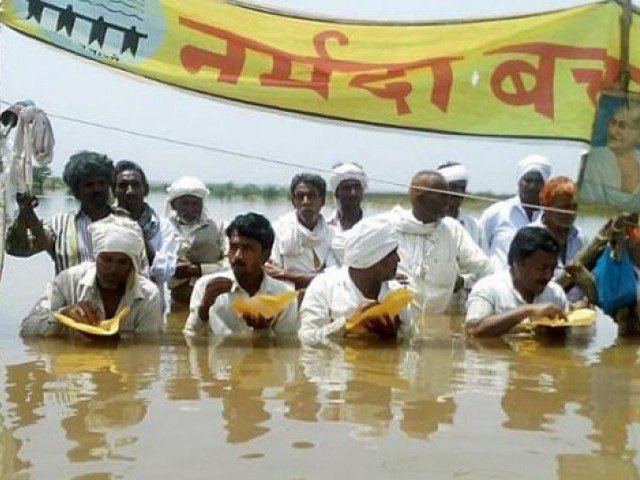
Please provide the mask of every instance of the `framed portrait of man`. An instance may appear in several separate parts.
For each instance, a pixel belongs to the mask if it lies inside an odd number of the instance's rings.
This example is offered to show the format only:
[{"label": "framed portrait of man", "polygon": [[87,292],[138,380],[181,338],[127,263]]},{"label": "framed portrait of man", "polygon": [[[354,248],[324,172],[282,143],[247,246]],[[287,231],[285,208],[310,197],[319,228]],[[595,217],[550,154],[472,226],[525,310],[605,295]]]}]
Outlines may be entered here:
[{"label": "framed portrait of man", "polygon": [[640,211],[640,96],[621,92],[603,92],[600,97],[594,125],[590,151],[583,160],[580,179],[580,199],[587,202],[613,206],[626,211]]}]

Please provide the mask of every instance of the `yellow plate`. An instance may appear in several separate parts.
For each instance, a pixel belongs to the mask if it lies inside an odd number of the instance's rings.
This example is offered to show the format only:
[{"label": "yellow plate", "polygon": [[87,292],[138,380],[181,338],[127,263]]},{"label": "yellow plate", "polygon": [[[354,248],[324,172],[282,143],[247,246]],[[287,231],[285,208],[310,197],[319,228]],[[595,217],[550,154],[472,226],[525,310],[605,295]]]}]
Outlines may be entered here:
[{"label": "yellow plate", "polygon": [[298,296],[297,291],[289,291],[275,295],[259,294],[249,298],[240,298],[236,299],[232,302],[232,306],[235,312],[239,315],[245,314],[255,316],[260,315],[266,318],[272,318],[280,312]]},{"label": "yellow plate", "polygon": [[366,318],[379,317],[386,315],[392,318],[396,316],[411,302],[414,297],[413,291],[405,288],[390,291],[383,301],[361,313],[355,315],[346,322],[346,330],[350,333],[360,333],[364,331],[362,323]]},{"label": "yellow plate", "polygon": [[108,336],[116,334],[119,330],[120,324],[128,315],[130,311],[129,307],[125,307],[111,319],[101,321],[98,326],[77,322],[68,316],[58,313],[53,313],[56,320],[68,327],[89,334],[101,336]]},{"label": "yellow plate", "polygon": [[596,316],[596,311],[592,309],[582,308],[569,312],[566,321],[561,319],[555,318],[542,317],[534,319],[528,324],[533,327],[537,326],[560,327],[577,327],[588,326],[594,323]]}]

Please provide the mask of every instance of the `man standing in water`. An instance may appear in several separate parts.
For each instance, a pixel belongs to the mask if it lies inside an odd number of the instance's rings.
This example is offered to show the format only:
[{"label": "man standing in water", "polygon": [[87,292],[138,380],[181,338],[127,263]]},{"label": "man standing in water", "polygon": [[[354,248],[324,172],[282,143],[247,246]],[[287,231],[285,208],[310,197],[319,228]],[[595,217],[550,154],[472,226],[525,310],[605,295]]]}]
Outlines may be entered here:
[{"label": "man standing in water", "polygon": [[144,172],[140,166],[132,161],[122,160],[117,163],[115,167],[116,178],[115,183],[115,193],[118,207],[122,208],[128,212],[132,219],[136,221],[140,227],[144,236],[145,247],[150,267],[150,277],[157,285],[164,306],[165,284],[173,275],[176,267],[177,247],[174,230],[170,222],[166,219],[159,217],[151,206],[144,201],[149,192],[149,185]]},{"label": "man standing in water", "polygon": [[62,336],[68,333],[67,328],[57,321],[52,314],[56,312],[65,314],[78,322],[92,324],[96,321],[112,318],[125,307],[129,308],[129,313],[120,325],[119,332],[158,332],[162,319],[158,289],[152,282],[138,273],[139,256],[144,255],[144,243],[136,223],[126,218],[108,218],[91,224],[89,231],[96,260],[71,267],[60,273],[48,286],[46,296],[22,322],[19,333],[23,336]]},{"label": "man standing in water", "polygon": [[[383,300],[391,290],[402,288],[400,284],[394,281],[398,263],[398,240],[393,226],[383,216],[375,216],[358,222],[345,242],[345,265],[338,269],[330,269],[320,274],[312,281],[307,290],[300,309],[300,325],[299,336],[302,341],[316,343],[331,337],[343,337],[346,333],[346,323],[353,315],[363,311]],[[406,309],[397,318],[375,317],[365,320],[364,326],[366,331],[381,338],[394,338],[399,334],[409,336],[412,330],[412,323],[409,313]]]},{"label": "man standing in water", "polygon": [[507,253],[513,237],[518,229],[538,219],[541,213],[537,207],[539,203],[539,194],[545,182],[551,174],[551,165],[546,158],[538,155],[529,155],[521,160],[517,165],[518,195],[503,201],[493,204],[484,211],[480,219],[480,228],[485,252],[494,264],[495,268],[502,269],[507,267]]},{"label": "man standing in water", "polygon": [[303,173],[294,176],[290,184],[291,200],[295,210],[280,217],[274,224],[275,240],[270,262],[265,266],[267,274],[274,278],[292,283],[296,289],[305,288],[318,273],[328,267],[337,265],[338,261],[332,248],[333,232],[327,225],[320,211],[325,204],[326,188],[326,183],[319,175]]},{"label": "man standing in water", "polygon": [[209,194],[209,190],[203,182],[196,178],[187,176],[174,181],[167,190],[168,195],[165,207],[165,214],[175,230],[178,244],[178,258],[174,276],[168,283],[171,293],[171,299],[174,304],[188,306],[195,281],[203,275],[228,269],[226,261],[226,251],[227,247],[223,224],[210,217],[209,212],[204,203]]},{"label": "man standing in water", "polygon": [[341,264],[344,256],[344,247],[348,231],[363,218],[363,212],[361,206],[364,194],[367,188],[367,178],[363,168],[354,163],[341,163],[333,167],[329,183],[336,199],[336,209],[327,223],[332,227],[334,232],[332,246],[338,260]]},{"label": "man standing in water", "polygon": [[196,281],[191,298],[189,315],[183,332],[189,334],[228,334],[236,332],[272,332],[278,334],[296,333],[298,324],[297,313],[297,301],[293,301],[273,318],[265,318],[261,316],[239,316],[232,307],[233,301],[237,299],[245,299],[260,294],[275,295],[293,291],[290,286],[265,274],[264,266],[269,258],[274,240],[274,232],[268,220],[261,215],[252,212],[235,217],[226,230],[229,247],[228,259],[232,270],[205,275]]},{"label": "man standing in water", "polygon": [[412,179],[409,191],[411,211],[398,206],[389,212],[389,217],[398,232],[399,238],[399,273],[405,276],[416,293],[415,305],[424,312],[438,314],[444,312],[449,304],[454,293],[465,287],[469,288],[478,279],[490,274],[493,270],[489,260],[458,221],[445,216],[449,200],[447,182],[439,172],[426,170],[417,173]]},{"label": "man standing in water", "polygon": [[498,336],[509,331],[513,327],[527,318],[546,316],[552,318],[565,318],[569,305],[563,289],[552,280],[558,262],[559,244],[548,230],[538,227],[524,227],[517,232],[513,239],[508,254],[509,269],[497,272],[479,281],[472,289],[467,303],[466,328],[469,334],[475,336]]},{"label": "man standing in water", "polygon": [[[448,204],[447,215],[459,221],[479,247],[481,244],[481,238],[478,220],[472,216],[464,212],[460,212],[460,208],[464,200],[463,195],[450,195]],[[468,179],[468,171],[465,165],[455,162],[448,162],[438,166],[437,171],[446,179],[449,191],[453,193],[466,194]]]},{"label": "man standing in water", "polygon": [[92,222],[103,219],[114,212],[110,204],[110,196],[115,182],[115,171],[112,161],[105,155],[88,151],[82,151],[71,156],[64,169],[63,180],[73,195],[80,203],[79,210],[55,215],[51,220],[43,225],[35,213],[34,208],[37,204],[36,197],[29,195],[18,196],[19,213],[7,236],[6,250],[10,255],[27,257],[46,250],[54,261],[56,274],[70,267],[93,259],[91,239],[88,229]]}]

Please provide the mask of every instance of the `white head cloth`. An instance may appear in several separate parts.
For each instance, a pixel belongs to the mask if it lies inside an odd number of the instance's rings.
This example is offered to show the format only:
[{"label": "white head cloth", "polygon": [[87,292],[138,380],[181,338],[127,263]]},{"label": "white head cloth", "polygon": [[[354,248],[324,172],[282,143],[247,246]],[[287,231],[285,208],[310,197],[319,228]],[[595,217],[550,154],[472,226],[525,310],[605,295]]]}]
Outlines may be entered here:
[{"label": "white head cloth", "polygon": [[519,180],[528,173],[534,171],[540,173],[545,183],[551,174],[552,166],[546,157],[539,155],[533,154],[525,157],[519,161],[516,168],[517,178]]},{"label": "white head cloth", "polygon": [[89,226],[91,237],[93,252],[95,257],[104,252],[110,252],[123,253],[129,256],[134,266],[135,272],[139,271],[139,265],[140,259],[144,252],[144,241],[142,237],[140,229],[136,222],[124,217],[119,217],[111,216],[102,220],[94,222]]},{"label": "white head cloth", "polygon": [[341,182],[347,180],[357,180],[362,186],[363,190],[367,190],[367,177],[362,167],[352,163],[344,163],[333,168],[331,174],[329,182],[331,190],[334,193]]},{"label": "white head cloth", "polygon": [[[202,199],[204,204],[205,199],[209,194],[209,190],[203,182],[197,178],[188,176],[186,176],[174,181],[167,189],[167,198],[165,201],[165,216],[169,217],[173,209],[171,206],[171,202],[177,198],[188,195],[194,196]],[[203,214],[205,211],[203,206],[203,208]]]},{"label": "white head cloth", "polygon": [[369,268],[384,258],[390,253],[398,248],[398,242],[396,230],[386,217],[380,215],[366,218],[357,223],[348,233],[345,246],[344,264],[350,267],[361,269]]},{"label": "white head cloth", "polygon": [[468,181],[468,171],[467,167],[461,164],[457,164],[455,165],[450,165],[442,166],[437,168],[437,172],[441,174],[445,179],[448,183],[462,181]]}]

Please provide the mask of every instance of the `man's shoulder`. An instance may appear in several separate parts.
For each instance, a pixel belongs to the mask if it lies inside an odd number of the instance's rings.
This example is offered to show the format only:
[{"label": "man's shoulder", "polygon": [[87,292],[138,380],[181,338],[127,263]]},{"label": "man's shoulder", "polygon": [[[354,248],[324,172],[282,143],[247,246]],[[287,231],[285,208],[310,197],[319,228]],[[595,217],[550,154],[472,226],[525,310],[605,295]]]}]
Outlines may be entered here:
[{"label": "man's shoulder", "polygon": [[295,290],[290,284],[285,282],[281,280],[276,279],[265,274],[265,282],[266,290],[270,293],[277,294]]},{"label": "man's shoulder", "polygon": [[510,197],[510,198],[498,201],[492,204],[485,209],[482,213],[480,219],[481,222],[500,215],[504,210],[509,209],[513,206],[515,197]]},{"label": "man's shoulder", "polygon": [[320,288],[324,289],[343,288],[343,282],[348,276],[348,267],[331,267],[318,274],[311,282],[309,287],[313,286],[314,290]]},{"label": "man's shoulder", "polygon": [[546,286],[540,299],[545,302],[550,301],[557,303],[557,301],[563,301],[566,299],[566,295],[563,289],[559,284],[552,280],[546,285]]},{"label": "man's shoulder", "polygon": [[495,272],[482,278],[473,286],[472,291],[492,292],[498,291],[502,291],[510,286],[510,273],[508,269],[504,269]]}]

